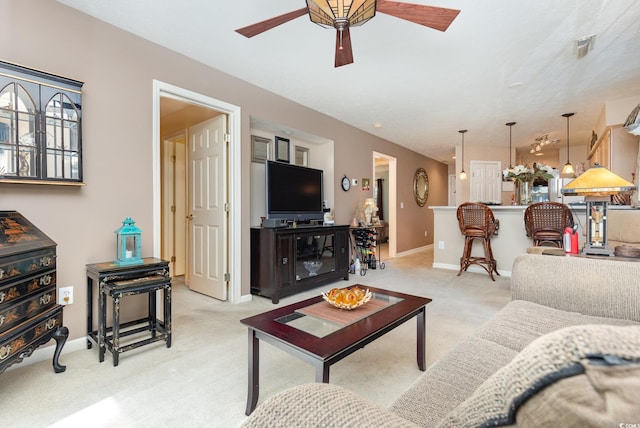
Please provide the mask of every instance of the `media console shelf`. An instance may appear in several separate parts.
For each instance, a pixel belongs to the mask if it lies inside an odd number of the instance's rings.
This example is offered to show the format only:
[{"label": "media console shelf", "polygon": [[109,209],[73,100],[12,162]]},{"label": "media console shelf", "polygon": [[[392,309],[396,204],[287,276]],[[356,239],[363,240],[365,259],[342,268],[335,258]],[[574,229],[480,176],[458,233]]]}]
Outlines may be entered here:
[{"label": "media console shelf", "polygon": [[317,286],[349,278],[349,226],[309,226],[294,228],[251,228],[251,293],[270,298],[274,304],[278,303],[280,298],[298,293]]}]

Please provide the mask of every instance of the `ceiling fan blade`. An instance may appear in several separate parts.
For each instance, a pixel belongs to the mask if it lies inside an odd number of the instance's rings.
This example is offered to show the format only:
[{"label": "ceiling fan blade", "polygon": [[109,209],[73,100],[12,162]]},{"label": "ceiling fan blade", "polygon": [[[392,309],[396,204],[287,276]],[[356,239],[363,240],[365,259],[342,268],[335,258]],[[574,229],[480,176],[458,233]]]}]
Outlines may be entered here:
[{"label": "ceiling fan blade", "polygon": [[353,57],[350,36],[349,28],[348,27],[341,31],[336,30],[336,43],[335,66],[336,68],[345,65],[353,63]]},{"label": "ceiling fan blade", "polygon": [[237,32],[245,37],[250,38],[285,23],[304,15],[308,13],[307,7],[297,10],[272,18],[235,30]]},{"label": "ceiling fan blade", "polygon": [[408,3],[404,3],[388,0],[377,0],[376,7],[376,11],[386,14],[444,32],[458,15],[460,10],[435,7],[424,5],[419,5]]}]

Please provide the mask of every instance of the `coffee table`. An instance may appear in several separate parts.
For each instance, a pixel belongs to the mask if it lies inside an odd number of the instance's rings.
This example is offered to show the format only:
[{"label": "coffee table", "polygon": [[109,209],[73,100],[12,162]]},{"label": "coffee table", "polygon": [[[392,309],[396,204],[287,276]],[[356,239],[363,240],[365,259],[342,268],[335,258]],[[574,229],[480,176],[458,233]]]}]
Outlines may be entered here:
[{"label": "coffee table", "polygon": [[248,391],[246,415],[250,415],[256,407],[259,393],[259,340],[266,342],[314,366],[316,371],[315,382],[328,383],[330,366],[414,317],[417,319],[417,363],[420,370],[425,371],[426,313],[426,306],[432,299],[361,285],[357,285],[364,289],[369,289],[373,294],[371,301],[359,308],[349,311],[335,308],[323,300],[321,295],[241,320],[248,328],[249,349],[248,362]]}]

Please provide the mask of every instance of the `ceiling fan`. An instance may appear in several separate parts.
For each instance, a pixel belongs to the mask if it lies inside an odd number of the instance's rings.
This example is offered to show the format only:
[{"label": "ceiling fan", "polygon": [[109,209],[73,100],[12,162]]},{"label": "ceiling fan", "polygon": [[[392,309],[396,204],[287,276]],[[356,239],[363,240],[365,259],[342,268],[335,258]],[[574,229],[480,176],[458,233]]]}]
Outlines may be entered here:
[{"label": "ceiling fan", "polygon": [[307,7],[303,8],[235,30],[240,34],[250,38],[304,15],[308,14],[312,22],[324,27],[336,29],[336,43],[335,68],[353,63],[353,58],[349,27],[361,25],[373,18],[377,12],[383,13],[403,19],[444,32],[458,15],[459,10],[385,0],[306,0]]}]

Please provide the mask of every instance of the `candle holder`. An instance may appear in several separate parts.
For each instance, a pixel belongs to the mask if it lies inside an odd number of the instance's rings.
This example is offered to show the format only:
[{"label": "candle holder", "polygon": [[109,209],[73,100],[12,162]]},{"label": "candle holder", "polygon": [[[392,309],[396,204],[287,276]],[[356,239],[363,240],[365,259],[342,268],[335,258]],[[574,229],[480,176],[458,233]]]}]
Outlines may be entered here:
[{"label": "candle holder", "polygon": [[116,248],[116,259],[114,263],[120,266],[127,266],[131,265],[142,264],[143,262],[141,255],[141,236],[142,232],[139,228],[135,226],[135,222],[128,216],[122,223],[122,227],[114,231],[117,239]]}]

